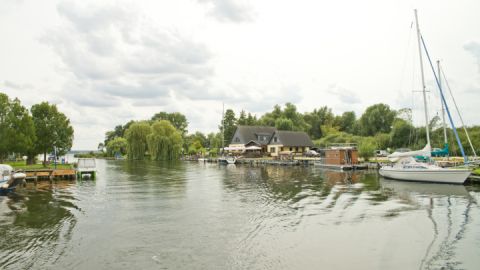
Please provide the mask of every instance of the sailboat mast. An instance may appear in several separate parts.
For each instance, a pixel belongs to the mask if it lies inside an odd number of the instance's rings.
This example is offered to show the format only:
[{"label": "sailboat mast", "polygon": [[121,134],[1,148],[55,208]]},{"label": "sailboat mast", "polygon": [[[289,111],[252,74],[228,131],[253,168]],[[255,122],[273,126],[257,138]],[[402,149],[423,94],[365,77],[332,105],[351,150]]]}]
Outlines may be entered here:
[{"label": "sailboat mast", "polygon": [[421,35],[418,20],[417,11],[416,9],[414,10],[416,25],[417,31],[418,47],[419,51],[420,67],[422,83],[422,87],[424,106],[426,135],[427,139],[427,145],[430,146],[429,122],[428,113],[427,101],[426,94],[426,89],[424,76],[423,63],[422,57],[421,42]]},{"label": "sailboat mast", "polygon": [[[445,118],[445,110],[444,105],[442,99],[440,99],[441,103],[442,113],[443,126],[444,136],[444,143],[446,144],[448,143],[447,140],[446,123]],[[437,60],[437,68],[439,76],[439,82],[438,80],[440,91],[442,91],[441,88],[442,88],[441,84],[440,69],[440,62],[441,61]]]},{"label": "sailboat mast", "polygon": [[224,114],[224,103],[222,103],[222,152],[221,150],[222,154],[224,150],[224,143],[225,145],[224,137],[224,133],[225,125],[224,127],[225,122],[224,119],[225,121]]}]

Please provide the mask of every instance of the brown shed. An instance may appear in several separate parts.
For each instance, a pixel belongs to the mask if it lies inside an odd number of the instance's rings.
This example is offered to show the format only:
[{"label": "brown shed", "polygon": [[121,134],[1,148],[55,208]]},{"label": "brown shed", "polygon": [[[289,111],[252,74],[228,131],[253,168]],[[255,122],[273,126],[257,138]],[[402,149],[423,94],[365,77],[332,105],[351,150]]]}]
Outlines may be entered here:
[{"label": "brown shed", "polygon": [[354,165],[358,164],[358,152],[356,148],[334,148],[330,149],[325,149],[325,164],[330,165]]}]

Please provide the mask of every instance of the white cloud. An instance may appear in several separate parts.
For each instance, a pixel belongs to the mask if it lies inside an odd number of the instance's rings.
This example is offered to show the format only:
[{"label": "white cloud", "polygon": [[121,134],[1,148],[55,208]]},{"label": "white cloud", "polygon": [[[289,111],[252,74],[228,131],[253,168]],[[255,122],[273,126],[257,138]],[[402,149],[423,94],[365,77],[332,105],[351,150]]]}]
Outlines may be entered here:
[{"label": "white cloud", "polygon": [[198,2],[203,3],[208,5],[210,9],[209,14],[216,18],[218,20],[222,22],[248,22],[253,20],[254,16],[253,7],[245,0],[198,0]]}]

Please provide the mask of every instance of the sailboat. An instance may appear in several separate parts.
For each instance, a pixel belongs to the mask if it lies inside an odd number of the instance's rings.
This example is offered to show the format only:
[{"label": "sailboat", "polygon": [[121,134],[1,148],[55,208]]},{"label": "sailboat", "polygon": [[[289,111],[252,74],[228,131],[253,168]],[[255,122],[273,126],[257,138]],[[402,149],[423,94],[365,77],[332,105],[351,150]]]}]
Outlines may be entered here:
[{"label": "sailboat", "polygon": [[[428,112],[425,81],[424,77],[422,55],[422,39],[418,21],[417,10],[414,10],[417,32],[421,76],[425,119],[425,123],[427,142],[426,146],[422,149],[417,151],[403,152],[395,152],[388,156],[389,160],[396,162],[391,165],[386,165],[381,167],[379,171],[380,175],[386,178],[408,181],[417,181],[443,183],[459,184],[463,184],[470,174],[472,172],[468,169],[443,168],[431,162],[427,163],[419,162],[414,158],[417,156],[423,156],[429,158],[431,157],[431,149],[428,118]],[[443,101],[446,104],[441,92]]]}]

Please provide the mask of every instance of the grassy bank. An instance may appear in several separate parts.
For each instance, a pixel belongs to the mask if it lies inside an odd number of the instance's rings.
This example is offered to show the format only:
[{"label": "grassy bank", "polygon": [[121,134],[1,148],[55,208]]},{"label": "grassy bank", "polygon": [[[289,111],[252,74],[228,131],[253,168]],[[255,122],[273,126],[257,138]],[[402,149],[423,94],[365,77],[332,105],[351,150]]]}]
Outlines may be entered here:
[{"label": "grassy bank", "polygon": [[[4,163],[7,164],[11,166],[16,170],[25,170],[44,169],[54,169],[55,165],[54,164],[50,164],[45,167],[43,164],[39,164],[27,165],[25,161],[17,161],[15,162],[8,162]],[[70,164],[57,164],[57,169],[72,169],[74,165]]]},{"label": "grassy bank", "polygon": [[473,172],[474,175],[480,175],[480,168],[475,170]]}]

